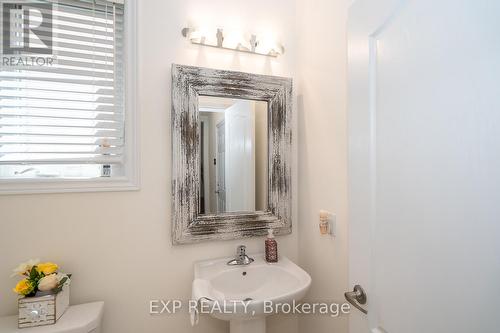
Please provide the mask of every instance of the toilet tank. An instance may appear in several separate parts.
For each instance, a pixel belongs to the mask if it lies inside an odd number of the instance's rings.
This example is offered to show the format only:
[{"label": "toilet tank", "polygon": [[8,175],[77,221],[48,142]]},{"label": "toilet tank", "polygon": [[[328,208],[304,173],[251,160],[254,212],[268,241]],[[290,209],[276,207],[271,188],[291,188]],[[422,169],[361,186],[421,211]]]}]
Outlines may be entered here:
[{"label": "toilet tank", "polygon": [[38,327],[18,329],[17,324],[17,315],[6,317],[0,317],[0,332],[3,333],[59,333],[101,333],[101,325],[104,308],[104,302],[94,302],[92,303],[88,303],[70,306],[58,321],[53,325],[42,326]]}]

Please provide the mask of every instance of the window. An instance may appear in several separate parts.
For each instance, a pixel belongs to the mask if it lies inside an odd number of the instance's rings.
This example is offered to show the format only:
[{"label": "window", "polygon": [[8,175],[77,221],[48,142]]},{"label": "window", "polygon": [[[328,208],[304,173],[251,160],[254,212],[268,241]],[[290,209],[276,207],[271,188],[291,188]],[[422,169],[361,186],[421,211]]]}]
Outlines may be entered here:
[{"label": "window", "polygon": [[[128,186],[134,176],[133,107],[130,98],[126,98],[125,92],[132,94],[129,82],[134,71],[126,66],[130,64],[130,56],[126,57],[127,46],[125,33],[130,25],[125,14],[127,8],[122,0],[60,0],[42,2],[50,5],[30,11],[28,21],[35,22],[40,31],[28,31],[16,28],[26,21],[26,8],[10,12],[10,45],[25,47],[7,56],[4,49],[0,77],[0,191],[10,191],[12,184],[21,183],[20,188],[30,188],[29,183],[41,183],[45,189],[50,182],[49,189],[65,188],[72,183],[71,188],[102,187],[120,188],[119,181]],[[29,33],[29,48],[50,46],[51,54],[34,53],[25,54],[27,33]],[[34,189],[41,188],[37,184]]]}]

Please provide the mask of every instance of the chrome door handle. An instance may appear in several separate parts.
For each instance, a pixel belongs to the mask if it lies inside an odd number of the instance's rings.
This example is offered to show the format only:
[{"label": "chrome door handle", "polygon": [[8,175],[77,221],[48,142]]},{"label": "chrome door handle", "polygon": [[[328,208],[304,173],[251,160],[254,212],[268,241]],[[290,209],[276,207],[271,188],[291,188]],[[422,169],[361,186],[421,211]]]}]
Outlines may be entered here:
[{"label": "chrome door handle", "polygon": [[344,295],[347,301],[363,313],[366,314],[369,312],[358,304],[366,304],[367,299],[366,294],[362,287],[359,285],[355,285],[353,291],[349,292],[345,292]]}]

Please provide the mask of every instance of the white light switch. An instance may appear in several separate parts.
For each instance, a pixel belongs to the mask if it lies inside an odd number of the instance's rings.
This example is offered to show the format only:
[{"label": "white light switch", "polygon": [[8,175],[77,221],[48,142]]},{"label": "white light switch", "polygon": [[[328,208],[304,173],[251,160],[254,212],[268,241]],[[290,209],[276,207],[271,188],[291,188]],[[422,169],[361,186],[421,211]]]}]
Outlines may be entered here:
[{"label": "white light switch", "polygon": [[337,236],[336,235],[336,227],[337,223],[336,219],[336,215],[332,214],[330,217],[330,235],[333,237]]}]

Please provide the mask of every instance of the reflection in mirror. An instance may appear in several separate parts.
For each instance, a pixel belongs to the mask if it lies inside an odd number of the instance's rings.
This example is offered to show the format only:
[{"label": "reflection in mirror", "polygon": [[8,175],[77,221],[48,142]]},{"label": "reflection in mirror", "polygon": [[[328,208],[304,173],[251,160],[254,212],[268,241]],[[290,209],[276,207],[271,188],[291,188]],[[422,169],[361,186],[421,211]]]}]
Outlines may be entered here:
[{"label": "reflection in mirror", "polygon": [[228,212],[251,212],[267,210],[268,156],[268,139],[267,102],[216,97],[199,96],[198,103],[199,107],[200,149],[200,197],[199,214],[218,214]]}]

